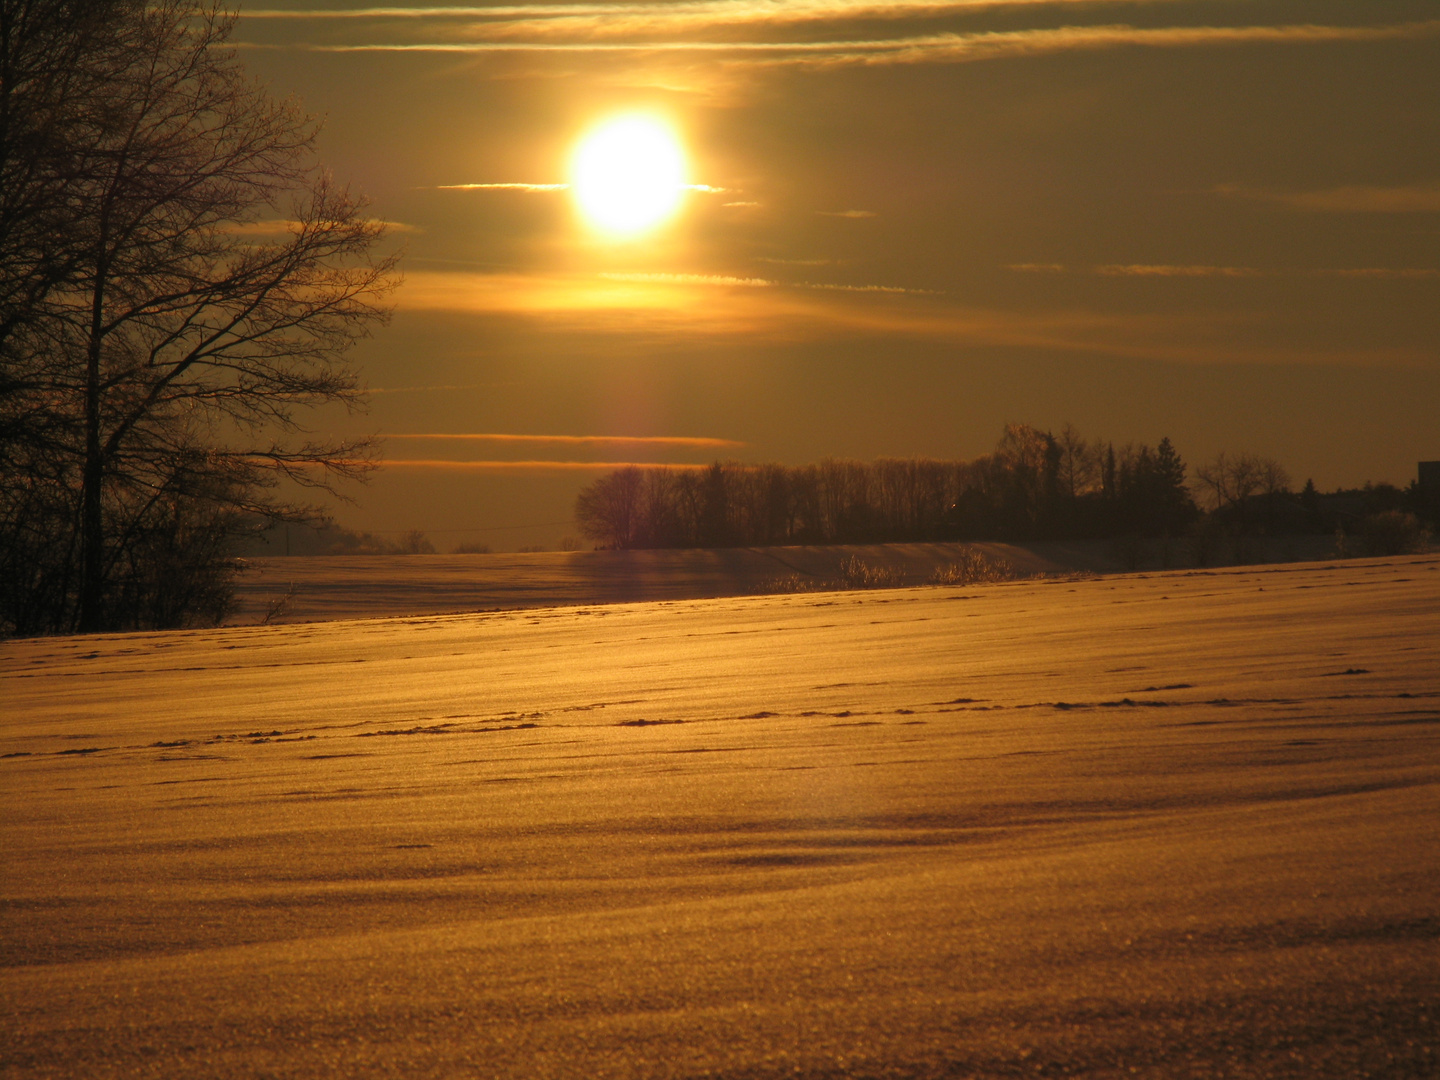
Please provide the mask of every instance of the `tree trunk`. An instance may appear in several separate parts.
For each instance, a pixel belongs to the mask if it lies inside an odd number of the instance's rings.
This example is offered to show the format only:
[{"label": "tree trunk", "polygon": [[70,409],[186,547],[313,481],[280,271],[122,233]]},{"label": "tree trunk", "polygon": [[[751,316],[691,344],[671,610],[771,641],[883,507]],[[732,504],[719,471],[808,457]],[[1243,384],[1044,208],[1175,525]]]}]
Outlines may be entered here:
[{"label": "tree trunk", "polygon": [[103,630],[102,610],[104,587],[104,537],[102,507],[102,491],[104,467],[100,436],[100,339],[96,333],[90,340],[87,359],[85,413],[85,456],[82,477],[81,547],[81,582],[77,628],[81,633]]}]

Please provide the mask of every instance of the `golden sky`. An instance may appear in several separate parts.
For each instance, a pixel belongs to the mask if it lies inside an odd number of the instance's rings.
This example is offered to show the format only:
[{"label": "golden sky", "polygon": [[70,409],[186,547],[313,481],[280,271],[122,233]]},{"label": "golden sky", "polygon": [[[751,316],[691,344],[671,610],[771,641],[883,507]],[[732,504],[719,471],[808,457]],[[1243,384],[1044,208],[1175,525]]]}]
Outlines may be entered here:
[{"label": "golden sky", "polygon": [[[243,8],[234,38],[250,71],[325,119],[320,155],[341,180],[366,193],[408,252],[394,321],[356,354],[374,394],[371,412],[346,429],[389,432],[388,467],[339,516],[366,529],[427,528],[443,549],[451,530],[493,528],[496,548],[556,540],[590,462],[812,461],[828,455],[970,457],[989,451],[1007,420],[1151,445],[1167,435],[1192,464],[1223,450],[1267,453],[1324,488],[1372,479],[1407,484],[1418,460],[1440,457],[1440,6],[1432,0],[894,0],[710,0],[465,4],[381,4],[270,0]],[[578,211],[572,161],[583,136],[611,117],[639,113],[663,121],[684,149],[685,184],[672,217],[634,236],[593,229]]]}]

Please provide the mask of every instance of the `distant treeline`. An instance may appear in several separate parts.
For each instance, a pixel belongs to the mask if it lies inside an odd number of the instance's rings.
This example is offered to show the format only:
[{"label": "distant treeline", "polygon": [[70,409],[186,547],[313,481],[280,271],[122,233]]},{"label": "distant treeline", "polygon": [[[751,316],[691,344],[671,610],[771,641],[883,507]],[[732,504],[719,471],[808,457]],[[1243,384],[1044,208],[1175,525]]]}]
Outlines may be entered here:
[{"label": "distant treeline", "polygon": [[309,522],[273,523],[257,521],[254,528],[233,545],[234,554],[248,556],[384,555],[434,554],[437,550],[425,533],[419,530],[411,530],[392,540],[367,532],[354,530],[338,524],[332,517],[322,517]]},{"label": "distant treeline", "polygon": [[1011,541],[1181,536],[1209,531],[1236,535],[1353,530],[1372,515],[1422,510],[1417,487],[1405,492],[1385,484],[1321,496],[1308,481],[1302,493],[1292,493],[1288,474],[1278,462],[1251,454],[1221,455],[1191,473],[1167,437],[1154,446],[1087,440],[1069,425],[1058,435],[1021,424],[1008,425],[994,451],[975,460],[883,459],[868,463],[831,459],[805,466],[717,462],[703,469],[628,467],[606,474],[583,489],[576,499],[576,520],[586,538],[609,549],[990,540]]}]

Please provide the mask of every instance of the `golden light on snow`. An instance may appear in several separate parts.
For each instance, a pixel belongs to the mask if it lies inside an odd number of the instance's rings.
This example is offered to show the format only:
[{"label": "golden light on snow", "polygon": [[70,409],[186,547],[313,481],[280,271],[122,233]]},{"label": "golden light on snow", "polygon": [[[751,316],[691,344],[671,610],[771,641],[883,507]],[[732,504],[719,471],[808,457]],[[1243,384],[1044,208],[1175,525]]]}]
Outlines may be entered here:
[{"label": "golden light on snow", "polygon": [[619,238],[634,236],[654,228],[672,216],[678,208],[687,183],[685,155],[675,131],[662,120],[649,114],[631,113],[609,118],[587,132],[577,147],[572,164],[572,190],[583,219],[595,230]]}]

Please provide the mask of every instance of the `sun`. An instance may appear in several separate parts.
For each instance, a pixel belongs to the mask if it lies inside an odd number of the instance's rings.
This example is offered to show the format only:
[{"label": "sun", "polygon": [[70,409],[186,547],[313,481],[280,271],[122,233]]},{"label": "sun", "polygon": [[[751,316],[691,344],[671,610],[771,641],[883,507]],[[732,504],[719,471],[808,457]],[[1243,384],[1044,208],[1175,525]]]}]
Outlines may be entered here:
[{"label": "sun", "polygon": [[686,162],[682,146],[673,129],[661,119],[645,114],[625,114],[607,119],[586,133],[578,145],[572,161],[572,191],[583,218],[593,229],[616,238],[635,236],[656,227],[674,214],[686,189]]}]

